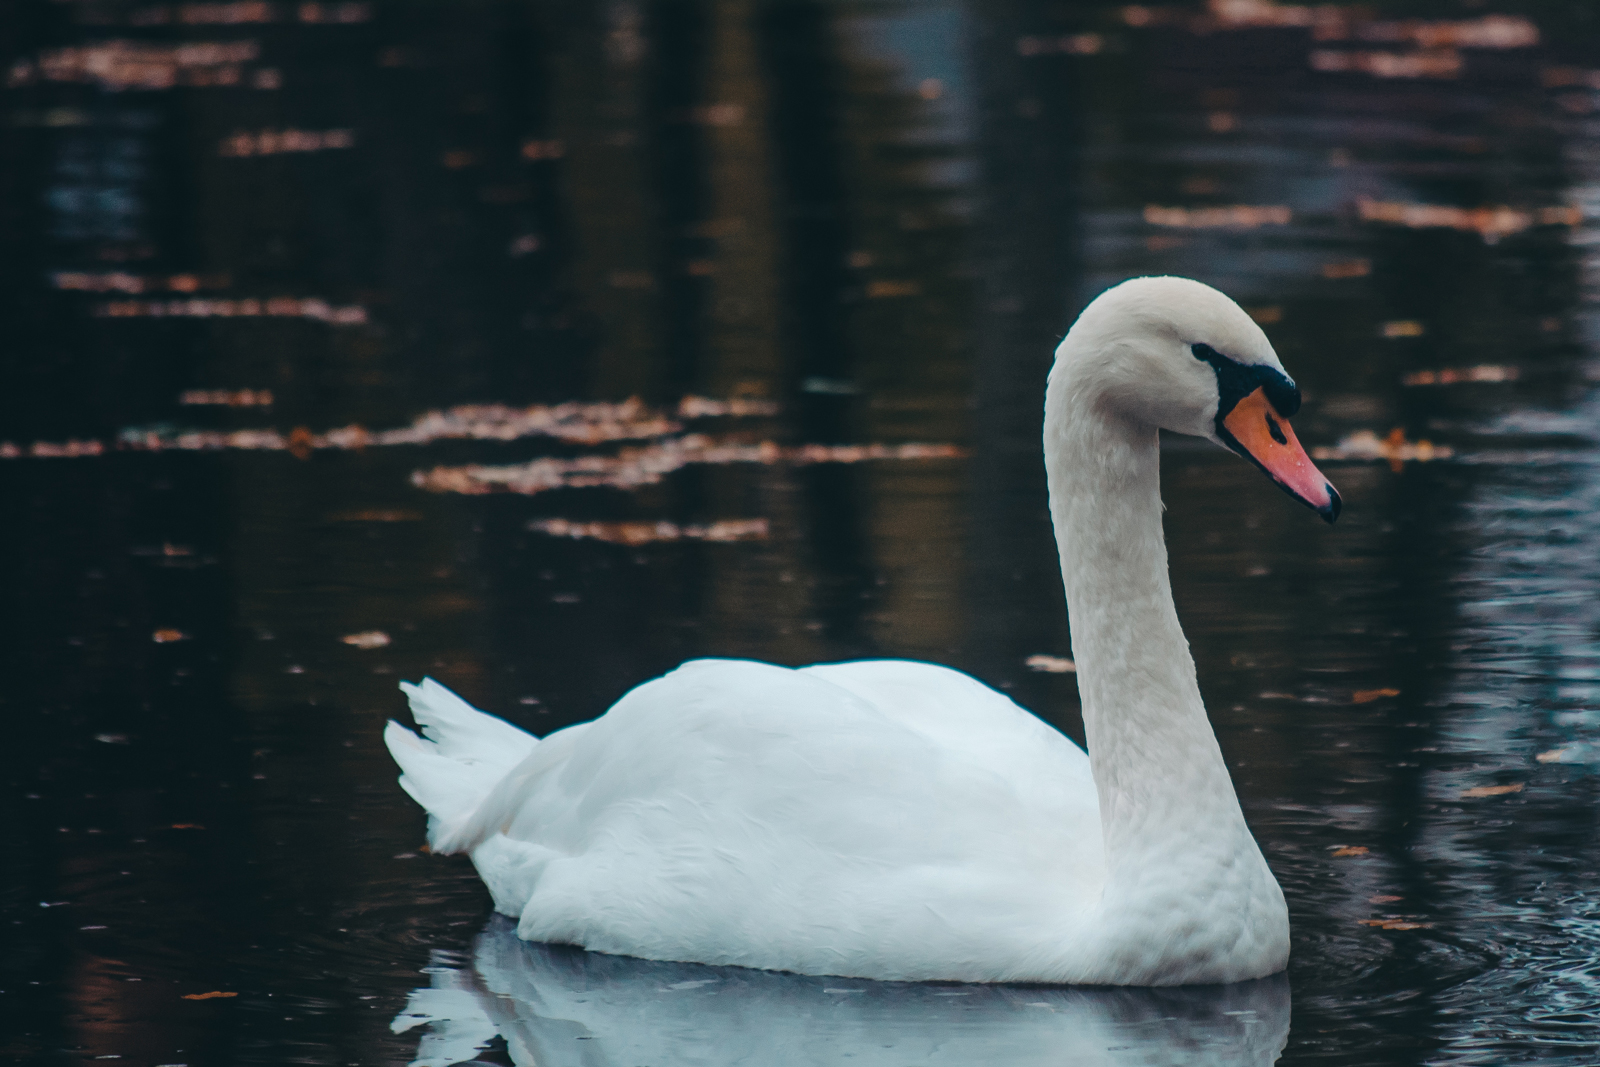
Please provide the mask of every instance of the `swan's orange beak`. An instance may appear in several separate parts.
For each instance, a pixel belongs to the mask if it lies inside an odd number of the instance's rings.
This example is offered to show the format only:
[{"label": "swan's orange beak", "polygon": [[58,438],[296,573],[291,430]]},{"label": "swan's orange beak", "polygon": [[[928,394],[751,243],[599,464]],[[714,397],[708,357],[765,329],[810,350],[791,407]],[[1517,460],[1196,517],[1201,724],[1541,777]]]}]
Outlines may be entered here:
[{"label": "swan's orange beak", "polygon": [[1237,402],[1221,421],[1221,435],[1228,446],[1257,465],[1285,492],[1313,509],[1330,525],[1336,520],[1341,510],[1341,501],[1338,493],[1314,465],[1298,441],[1287,419],[1278,414],[1268,401],[1264,388],[1258,388]]}]

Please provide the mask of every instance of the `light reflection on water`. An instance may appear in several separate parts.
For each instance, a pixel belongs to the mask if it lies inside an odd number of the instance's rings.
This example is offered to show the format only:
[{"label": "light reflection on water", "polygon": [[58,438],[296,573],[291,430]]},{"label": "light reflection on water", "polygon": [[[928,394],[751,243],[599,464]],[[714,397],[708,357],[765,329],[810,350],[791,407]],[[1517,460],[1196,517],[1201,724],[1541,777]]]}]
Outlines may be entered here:
[{"label": "light reflection on water", "polygon": [[[224,4],[144,25],[154,7],[51,4],[29,55],[85,44],[117,62],[91,77],[66,62],[9,74],[3,137],[19,163],[15,248],[0,290],[12,335],[0,422],[5,551],[15,789],[0,795],[19,845],[0,875],[0,1001],[25,1021],[3,1039],[18,1062],[115,1055],[130,1063],[407,1063],[423,1030],[389,1031],[408,1001],[491,1042],[480,1058],[725,1054],[884,1057],[886,1062],[1271,1062],[1346,1064],[1588,1062],[1600,996],[1595,764],[1600,763],[1600,424],[1595,39],[1574,21],[1527,30],[1440,9],[1451,29],[1273,4],[1220,4],[1202,27],[1174,9],[1016,4],[245,5],[266,20],[218,24]],[[1073,676],[1027,666],[1070,651],[1037,454],[1040,388],[1052,345],[1079,305],[1123,276],[1166,271],[1219,284],[1258,317],[1307,393],[1301,440],[1360,458],[1329,463],[1348,510],[1326,530],[1228,454],[1169,440],[1163,470],[1175,594],[1241,800],[1291,903],[1296,944],[1288,979],[1238,988],[1157,993],[882,986],[729,971],[669,1002],[658,990],[712,971],[513,944],[465,863],[419,854],[421,823],[378,740],[399,680],[430,674],[538,734],[597,714],[629,687],[698,654],[803,662],[881,655],[928,658],[973,672],[1081,740]],[[642,479],[629,456],[673,452],[700,433],[738,463],[681,463]],[[254,151],[282,130],[353,132],[335,151]],[[478,492],[481,471],[560,472],[535,495]],[[425,1059],[451,1040],[441,1021],[422,1039]],[[232,52],[179,53],[183,42],[231,42]],[[1408,67],[1423,32],[1450,38]],[[811,1046],[774,1036],[817,1025]]]}]

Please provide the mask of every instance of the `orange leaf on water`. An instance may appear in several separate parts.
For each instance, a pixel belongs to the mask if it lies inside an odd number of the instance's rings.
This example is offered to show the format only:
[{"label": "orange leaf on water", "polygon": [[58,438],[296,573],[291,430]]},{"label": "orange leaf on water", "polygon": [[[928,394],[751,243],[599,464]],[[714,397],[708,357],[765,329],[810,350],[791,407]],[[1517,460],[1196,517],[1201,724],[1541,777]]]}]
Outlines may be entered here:
[{"label": "orange leaf on water", "polygon": [[1362,704],[1372,702],[1382,698],[1400,696],[1401,690],[1393,688],[1378,688],[1367,690],[1357,690],[1352,695],[1352,701],[1357,704]]},{"label": "orange leaf on water", "polygon": [[204,993],[183,995],[182,999],[193,1000],[205,1000],[217,998],[230,998],[238,996],[237,992],[212,991]]},{"label": "orange leaf on water", "polygon": [[315,439],[310,430],[304,426],[298,426],[292,429],[287,439],[287,450],[297,458],[303,460],[309,459],[316,447]]},{"label": "orange leaf on water", "polygon": [[1336,858],[1366,855],[1370,852],[1366,846],[1342,846],[1332,850],[1331,855]]},{"label": "orange leaf on water", "polygon": [[1485,797],[1519,793],[1525,788],[1524,783],[1514,783],[1506,785],[1474,787],[1463,791],[1460,797],[1467,798]]},{"label": "orange leaf on water", "polygon": [[391,642],[390,636],[386,632],[375,630],[370,630],[343,636],[340,640],[346,644],[364,650],[369,650],[388,646]]},{"label": "orange leaf on water", "polygon": [[1433,924],[1390,919],[1369,919],[1365,920],[1358,920],[1358,924],[1387,930],[1409,930],[1431,928]]}]

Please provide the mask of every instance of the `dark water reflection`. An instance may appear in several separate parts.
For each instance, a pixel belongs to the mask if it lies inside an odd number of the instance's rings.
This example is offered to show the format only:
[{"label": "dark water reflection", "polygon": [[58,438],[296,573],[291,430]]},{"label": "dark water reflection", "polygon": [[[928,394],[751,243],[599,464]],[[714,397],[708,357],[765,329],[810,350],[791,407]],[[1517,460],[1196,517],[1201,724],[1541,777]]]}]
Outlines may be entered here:
[{"label": "dark water reflection", "polygon": [[[1538,7],[1539,43],[1484,8],[1420,1],[1308,30],[1294,7],[1218,5],[1231,19],[1115,5],[799,2],[163,4],[90,1],[5,8],[0,287],[7,330],[0,418],[7,758],[0,814],[16,832],[0,873],[2,1049],[15,1062],[391,1064],[419,1057],[406,1005],[437,1016],[420,1055],[503,1063],[753,1061],[1252,1063],[1338,1064],[1591,1064],[1600,1010],[1600,848],[1593,767],[1600,762],[1600,373],[1595,312],[1600,205],[1598,29],[1587,5]],[[1326,530],[1227,454],[1172,440],[1164,473],[1175,594],[1244,807],[1290,900],[1296,944],[1287,983],[1161,993],[876,986],[591,957],[509,943],[467,864],[420,855],[421,823],[378,739],[401,679],[430,675],[536,733],[594,716],[629,687],[697,654],[795,663],[883,654],[931,659],[969,670],[1081,739],[1073,676],[1030,671],[1025,659],[1070,648],[1037,457],[1039,390],[1055,339],[1094,292],[1126,275],[1186,273],[1226,288],[1261,320],[1308,395],[1299,436],[1324,449],[1348,510]],[[634,395],[664,421],[611,427],[592,409],[517,435],[375,437],[456,405],[618,401]],[[1363,459],[1396,429],[1432,461]],[[737,414],[680,414],[685,395],[747,401]],[[269,404],[184,404],[186,391],[245,391]],[[652,479],[633,448],[695,456]],[[710,446],[766,447],[766,461],[707,462]],[[467,494],[516,465],[524,492]],[[1433,20],[1427,47],[1389,10]],[[946,446],[886,459],[851,447]],[[551,536],[555,519],[602,537]],[[598,456],[612,481],[582,484]]]}]

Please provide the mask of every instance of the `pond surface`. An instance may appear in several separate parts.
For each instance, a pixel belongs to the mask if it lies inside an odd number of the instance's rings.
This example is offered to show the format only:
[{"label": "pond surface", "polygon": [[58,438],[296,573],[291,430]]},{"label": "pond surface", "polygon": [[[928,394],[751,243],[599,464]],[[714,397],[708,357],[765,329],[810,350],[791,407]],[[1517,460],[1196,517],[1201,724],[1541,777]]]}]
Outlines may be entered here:
[{"label": "pond surface", "polygon": [[[386,1064],[975,1063],[1594,1064],[1600,1015],[1600,319],[1600,19],[1585,5],[1378,4],[1361,11],[1237,2],[1203,9],[1006,2],[174,3],[73,0],[7,8],[0,133],[6,342],[0,419],[7,749],[0,813],[16,831],[0,870],[0,1050],[16,1064]],[[1055,661],[1071,654],[1037,451],[1042,378],[1065,325],[1104,286],[1144,273],[1183,273],[1220,286],[1260,320],[1307,397],[1297,428],[1345,497],[1344,519],[1328,529],[1222,450],[1172,439],[1163,470],[1174,591],[1225,757],[1294,917],[1288,976],[1226,988],[1154,991],[887,985],[620,959],[517,943],[464,859],[424,855],[422,814],[398,788],[379,731],[405,710],[396,682],[428,675],[536,734],[596,716],[627,689],[695,655],[749,656],[790,664],[873,656],[926,658],[972,672],[1081,741],[1075,679]]]}]

